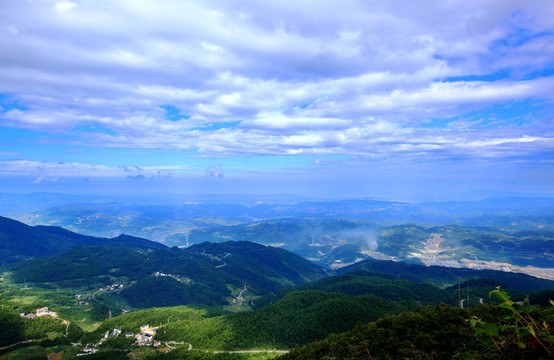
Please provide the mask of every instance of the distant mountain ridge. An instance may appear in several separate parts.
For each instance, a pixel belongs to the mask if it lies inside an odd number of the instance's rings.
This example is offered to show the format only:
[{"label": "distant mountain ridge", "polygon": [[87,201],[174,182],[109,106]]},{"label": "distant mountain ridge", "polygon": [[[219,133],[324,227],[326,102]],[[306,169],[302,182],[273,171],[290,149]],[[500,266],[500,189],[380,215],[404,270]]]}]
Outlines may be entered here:
[{"label": "distant mountain ridge", "polygon": [[457,284],[472,279],[486,279],[495,280],[507,284],[511,287],[518,290],[549,290],[554,289],[554,281],[550,280],[537,278],[529,275],[519,273],[505,272],[493,270],[479,270],[463,268],[454,268],[439,266],[426,266],[401,262],[368,259],[346,267],[342,268],[337,271],[340,275],[360,270],[382,273],[394,276],[395,278],[407,280],[419,283],[425,283],[440,286]]},{"label": "distant mountain ridge", "polygon": [[[402,222],[445,223],[453,223],[471,225],[490,225],[495,222],[499,222],[508,227],[513,222],[515,217],[544,222],[545,229],[553,229],[548,221],[554,214],[554,197],[500,197],[469,201],[421,202],[421,203],[367,199],[304,201],[292,203],[266,202],[262,203],[234,201],[223,199],[216,201],[163,201],[152,203],[112,198],[103,201],[93,198],[75,197],[73,203],[68,196],[59,195],[59,200],[55,194],[17,195],[0,193],[0,213],[31,224],[45,224],[62,226],[71,230],[97,236],[110,236],[113,230],[126,229],[126,233],[152,239],[180,232],[178,228],[184,222],[207,218],[246,222],[285,217],[330,219],[334,218],[376,221],[386,225]],[[528,230],[524,224],[519,230]],[[170,227],[161,230],[157,226]],[[153,227],[150,232],[144,230]]]},{"label": "distant mountain ridge", "polygon": [[116,244],[121,243],[132,243],[134,246],[146,249],[156,249],[167,248],[163,244],[140,238],[124,235],[113,238],[102,238],[78,234],[60,227],[46,226],[41,225],[33,227],[12,219],[0,216],[0,264],[11,263],[27,259],[52,255],[60,253],[79,246],[86,246]]}]

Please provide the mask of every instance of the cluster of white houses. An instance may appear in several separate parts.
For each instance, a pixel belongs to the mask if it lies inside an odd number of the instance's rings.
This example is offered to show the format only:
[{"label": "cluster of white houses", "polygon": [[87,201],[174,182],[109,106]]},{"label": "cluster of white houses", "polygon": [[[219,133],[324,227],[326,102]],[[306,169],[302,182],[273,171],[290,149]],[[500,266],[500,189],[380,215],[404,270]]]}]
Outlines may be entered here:
[{"label": "cluster of white houses", "polygon": [[180,282],[182,282],[178,275],[170,274],[166,274],[162,272],[156,272],[155,271],[154,276],[159,277],[171,277]]},{"label": "cluster of white houses", "polygon": [[[148,325],[144,325],[140,327],[140,333],[136,335],[132,332],[126,332],[125,335],[126,338],[131,338],[135,337],[136,339],[133,345],[138,346],[158,346],[162,343],[153,339],[155,335],[158,328],[156,327],[151,327]],[[116,338],[123,333],[121,328],[115,328],[111,331],[107,331],[102,339],[100,339],[96,346],[102,345],[105,341],[111,337]],[[87,346],[81,351],[83,352],[76,356],[84,356],[96,353],[98,351],[96,348]]]},{"label": "cluster of white houses", "polygon": [[23,318],[28,318],[33,319],[36,317],[50,317],[55,318],[57,317],[57,313],[52,311],[49,311],[48,307],[42,307],[35,310],[35,313],[31,313],[27,314],[23,313],[18,314]]},{"label": "cluster of white houses", "polygon": [[157,341],[154,341],[154,337],[158,328],[156,327],[151,327],[148,325],[144,325],[140,327],[140,333],[136,336],[137,342],[136,340],[135,345],[142,346],[159,346],[161,342]]},{"label": "cluster of white houses", "polygon": [[99,291],[112,291],[116,290],[123,289],[124,285],[122,284],[114,284],[110,285],[105,288],[100,288]]}]

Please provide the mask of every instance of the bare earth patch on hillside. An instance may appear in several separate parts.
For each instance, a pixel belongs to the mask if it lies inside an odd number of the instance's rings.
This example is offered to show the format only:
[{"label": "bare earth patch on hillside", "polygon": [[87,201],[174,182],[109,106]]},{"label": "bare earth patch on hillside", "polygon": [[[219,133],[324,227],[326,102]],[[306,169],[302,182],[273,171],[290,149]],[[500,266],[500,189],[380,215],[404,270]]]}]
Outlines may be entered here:
[{"label": "bare earth patch on hillside", "polygon": [[549,280],[554,280],[554,268],[543,268],[531,266],[519,266],[507,263],[492,261],[487,261],[475,259],[468,259],[466,258],[458,260],[452,259],[447,254],[457,249],[441,245],[445,240],[440,233],[432,233],[428,239],[423,244],[423,249],[417,249],[412,247],[413,251],[408,256],[417,259],[428,266],[436,265],[441,266],[457,268],[469,268],[479,270],[496,270],[500,271],[521,273]]}]

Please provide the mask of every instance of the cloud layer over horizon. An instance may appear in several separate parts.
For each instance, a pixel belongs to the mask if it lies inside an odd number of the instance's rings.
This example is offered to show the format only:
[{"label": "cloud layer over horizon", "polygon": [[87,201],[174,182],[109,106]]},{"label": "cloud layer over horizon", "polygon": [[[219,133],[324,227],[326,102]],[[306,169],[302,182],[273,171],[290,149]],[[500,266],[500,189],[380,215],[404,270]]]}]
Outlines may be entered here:
[{"label": "cloud layer over horizon", "polygon": [[[411,180],[412,174],[436,170],[432,179],[475,191],[480,183],[496,182],[501,190],[554,193],[554,8],[549,1],[424,1],[420,2],[346,1],[259,2],[237,1],[24,1],[2,1],[0,16],[0,124],[1,128],[0,177],[27,176],[36,184],[43,183],[47,172],[49,179],[117,176],[136,180],[153,175],[210,177],[224,183],[234,176],[257,181],[278,176],[289,181],[292,193],[294,179],[322,179],[330,184],[341,183],[338,172],[352,179],[374,176],[374,186],[401,176],[412,182],[407,188],[426,181],[423,175]],[[362,180],[352,180],[353,191],[372,193]],[[123,169],[134,166],[151,170],[127,175]],[[450,173],[460,176],[458,183],[449,178]]]}]

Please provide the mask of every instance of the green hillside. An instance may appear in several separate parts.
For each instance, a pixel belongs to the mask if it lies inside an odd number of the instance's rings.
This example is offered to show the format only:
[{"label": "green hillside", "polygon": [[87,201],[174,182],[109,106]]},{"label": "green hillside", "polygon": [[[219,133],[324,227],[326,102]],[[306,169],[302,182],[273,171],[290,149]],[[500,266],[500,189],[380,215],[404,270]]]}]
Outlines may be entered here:
[{"label": "green hillside", "polygon": [[16,343],[21,341],[39,339],[44,339],[49,336],[60,335],[65,333],[66,329],[68,330],[68,337],[73,341],[78,341],[82,334],[82,330],[75,325],[71,325],[67,326],[57,319],[53,319],[48,317],[44,317],[32,319],[22,318],[15,311],[11,311],[6,307],[0,314],[0,324],[3,324],[0,328],[0,347]]},{"label": "green hillside", "polygon": [[220,305],[231,304],[231,297],[237,298],[234,303],[246,303],[254,297],[271,291],[275,291],[285,285],[296,285],[321,278],[328,274],[325,270],[296,255],[284,250],[247,242],[229,242],[217,244],[204,243],[185,249],[174,248],[170,249],[146,250],[126,244],[118,244],[106,246],[84,246],[72,249],[64,253],[8,265],[6,269],[10,270],[12,280],[19,283],[30,282],[40,286],[45,283],[63,288],[80,288],[83,284],[100,289],[99,297],[105,296],[101,288],[114,283],[119,285],[118,290],[110,293],[111,298],[120,297],[136,308],[189,304],[197,304]]},{"label": "green hillside", "polygon": [[[143,310],[133,314],[124,315],[108,320],[96,331],[94,336],[99,337],[111,327],[136,328],[140,321],[152,323],[163,327],[156,337],[160,340],[189,343],[198,349],[223,349],[230,350],[254,348],[288,348],[322,339],[331,334],[350,330],[357,324],[370,322],[386,316],[411,310],[426,304],[436,305],[441,302],[447,302],[453,305],[458,305],[458,296],[457,287],[441,289],[429,284],[421,284],[395,278],[389,275],[372,273],[360,271],[330,277],[292,288],[288,288],[266,296],[257,301],[258,308],[252,311],[219,315],[204,309],[191,310],[185,307]],[[464,290],[461,295],[464,299],[466,286],[471,288],[471,305],[479,304],[479,296],[489,303],[488,293],[500,284],[496,280],[478,279],[459,284]],[[523,299],[526,294],[518,291],[510,291],[514,299]]]},{"label": "green hillside", "polygon": [[472,279],[491,279],[506,284],[515,289],[520,290],[548,290],[554,288],[554,281],[538,278],[523,274],[490,270],[478,270],[463,268],[452,268],[440,266],[427,266],[391,261],[385,261],[369,259],[357,263],[338,270],[338,273],[345,273],[360,270],[364,270],[388,274],[400,279],[409,280],[415,282],[433,284],[439,287],[451,286]]},{"label": "green hillside", "polygon": [[[148,251],[136,249],[130,246],[120,244],[108,246],[82,246],[72,249],[60,254],[26,261],[9,265],[5,267],[13,272],[13,280],[17,282],[28,281],[38,283],[58,283],[66,281],[73,281],[80,283],[93,282],[102,276],[108,276],[117,277],[126,276],[133,280],[145,276],[149,272],[142,266],[142,262],[146,259]],[[68,283],[60,283],[63,288]]]},{"label": "green hillside", "polygon": [[350,295],[373,295],[389,301],[410,301],[422,305],[434,305],[442,302],[454,306],[459,306],[460,300],[464,299],[464,307],[489,302],[489,292],[495,288],[500,287],[516,300],[522,300],[529,296],[533,304],[548,305],[548,297],[553,290],[545,291],[516,290],[506,283],[492,279],[481,278],[468,280],[446,288],[440,288],[431,284],[415,282],[398,278],[387,274],[370,272],[366,270],[357,270],[348,273],[332,276],[298,286],[284,288],[256,299],[254,303],[258,307],[263,307],[274,303],[288,294],[297,291],[317,291]]},{"label": "green hillside", "polygon": [[336,275],[295,287],[288,287],[262,297],[256,300],[255,304],[260,307],[268,305],[275,302],[291,292],[298,291],[318,291],[332,293],[338,293],[355,296],[362,295],[373,295],[391,301],[411,301],[423,304],[436,304],[440,302],[453,303],[457,298],[456,292],[450,291],[446,291],[430,284],[423,284],[395,278],[394,276],[381,273],[375,273],[363,270],[359,270],[344,274]]},{"label": "green hillside", "polygon": [[6,264],[30,258],[49,256],[63,252],[78,246],[106,245],[108,244],[129,243],[136,247],[147,249],[156,249],[165,248],[165,246],[159,243],[139,238],[123,235],[110,239],[81,235],[64,229],[59,227],[41,226],[32,227],[11,219],[0,216],[0,264]]},{"label": "green hillside", "polygon": [[552,308],[539,308],[515,304],[508,299],[499,305],[482,305],[467,309],[460,309],[442,304],[431,307],[422,307],[410,312],[384,317],[374,322],[358,325],[348,332],[332,335],[326,339],[293,349],[290,353],[280,357],[281,360],[338,359],[468,359],[476,360],[495,359],[551,359],[554,354],[551,325],[554,320]]},{"label": "green hillside", "polygon": [[206,309],[195,309],[187,307],[153,308],[119,316],[105,321],[102,326],[85,338],[87,342],[97,341],[105,332],[118,327],[126,331],[137,332],[140,325],[148,324],[160,327],[156,336],[158,340],[190,343],[196,349],[216,349],[225,350],[257,348],[289,348],[297,344],[304,344],[327,336],[332,333],[346,331],[359,322],[367,322],[375,320],[387,314],[397,313],[415,307],[414,303],[395,303],[370,295],[352,296],[341,294],[312,291],[303,291],[289,294],[273,305],[256,310],[247,312],[218,315]]}]

